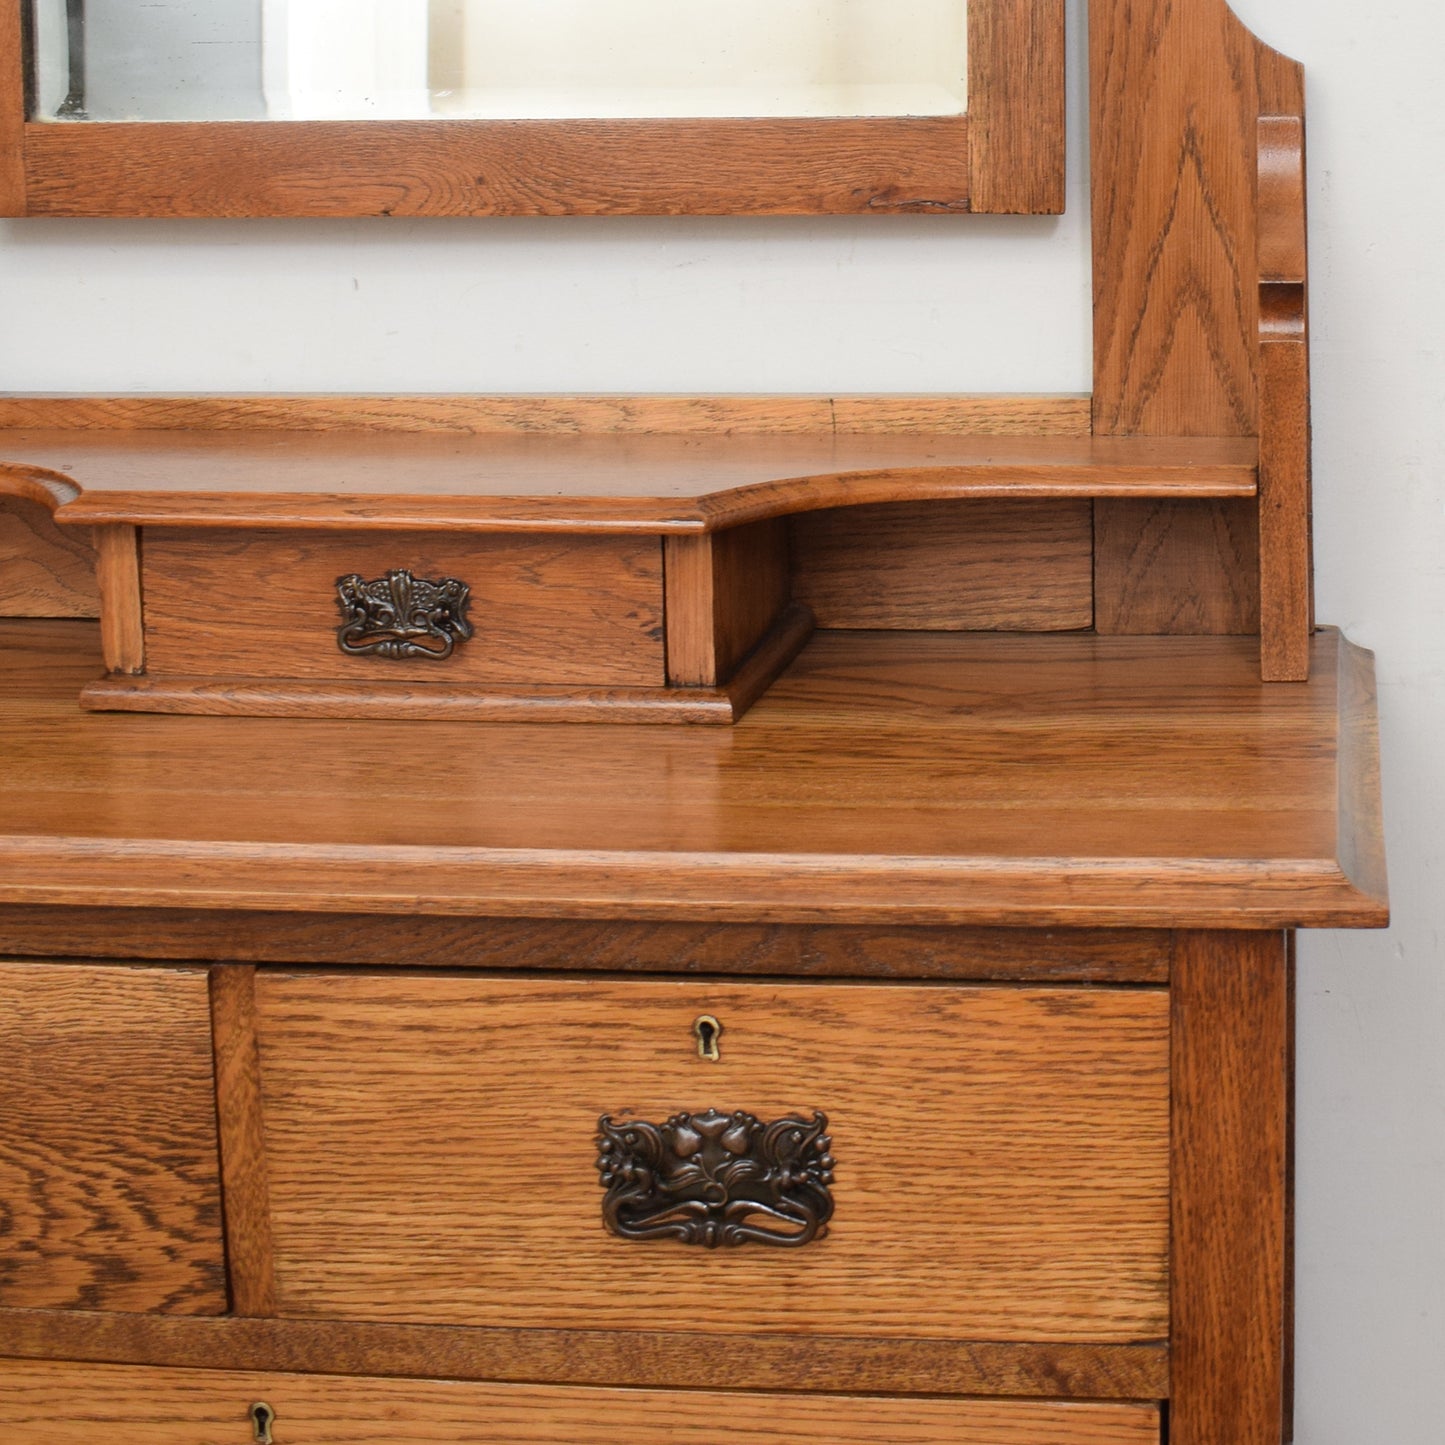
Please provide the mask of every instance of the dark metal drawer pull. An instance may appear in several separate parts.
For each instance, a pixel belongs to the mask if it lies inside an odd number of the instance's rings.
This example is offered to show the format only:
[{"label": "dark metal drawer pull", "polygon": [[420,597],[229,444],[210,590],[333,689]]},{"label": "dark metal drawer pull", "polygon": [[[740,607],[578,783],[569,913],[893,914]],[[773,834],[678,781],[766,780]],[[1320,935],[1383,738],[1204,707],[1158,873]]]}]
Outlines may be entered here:
[{"label": "dark metal drawer pull", "polygon": [[416,578],[409,570],[389,570],[384,579],[368,582],[356,573],[339,578],[336,585],[343,621],[338,630],[338,644],[342,653],[398,659],[415,658],[443,660],[451,655],[456,645],[472,637],[472,628],[465,615],[471,595],[468,585],[452,577],[434,581]]},{"label": "dark metal drawer pull", "polygon": [[815,1112],[811,1120],[790,1116],[769,1124],[741,1111],[728,1114],[711,1110],[698,1114],[679,1113],[661,1125],[602,1116],[599,1124],[597,1165],[605,1193],[602,1208],[604,1223],[612,1233],[630,1240],[671,1239],[708,1248],[749,1242],[794,1248],[824,1236],[835,1205],[830,1192],[834,1167],[825,1115]]}]

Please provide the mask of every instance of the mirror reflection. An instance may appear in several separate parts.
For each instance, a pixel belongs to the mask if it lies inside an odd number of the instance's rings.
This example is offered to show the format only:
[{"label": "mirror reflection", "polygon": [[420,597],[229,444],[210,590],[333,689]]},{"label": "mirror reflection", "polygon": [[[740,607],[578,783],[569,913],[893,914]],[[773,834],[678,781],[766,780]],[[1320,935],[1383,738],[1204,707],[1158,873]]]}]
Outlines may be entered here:
[{"label": "mirror reflection", "polygon": [[32,114],[37,119],[63,121],[322,119],[956,115],[967,109],[966,0],[31,0]]}]

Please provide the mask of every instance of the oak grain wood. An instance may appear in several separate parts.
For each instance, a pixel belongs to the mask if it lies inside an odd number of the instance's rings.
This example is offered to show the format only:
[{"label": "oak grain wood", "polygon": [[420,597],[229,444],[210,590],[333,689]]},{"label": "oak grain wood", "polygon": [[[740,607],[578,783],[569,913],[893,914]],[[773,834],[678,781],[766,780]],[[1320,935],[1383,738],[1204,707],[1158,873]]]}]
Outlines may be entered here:
[{"label": "oak grain wood", "polygon": [[1171,978],[1173,1110],[1170,1445],[1283,1445],[1289,1045],[1287,942],[1281,934],[1185,933],[1176,936]]},{"label": "oak grain wood", "polygon": [[25,127],[29,215],[41,216],[142,217],[245,217],[876,214],[968,210],[969,180],[968,119],[963,116],[858,118],[217,122],[30,124]]},{"label": "oak grain wood", "polygon": [[253,1400],[263,1400],[275,1410],[277,1439],[289,1445],[390,1445],[394,1442],[493,1442],[497,1445],[703,1445],[718,1438],[719,1421],[725,1420],[728,1438],[757,1445],[875,1445],[884,1438],[893,1445],[1148,1445],[1158,1441],[1159,1417],[1157,1406],[894,1398],[683,1391],[665,1393],[590,1388],[243,1373],[6,1361],[0,1369],[0,1424],[14,1445],[73,1445],[78,1432],[100,1431],[113,1445],[195,1445],[197,1431],[239,1441]]},{"label": "oak grain wood", "polygon": [[1253,500],[1191,503],[1187,506],[1148,500],[1100,501],[1095,504],[1095,627],[1103,635],[1245,635],[1259,631],[1259,513]]},{"label": "oak grain wood", "polygon": [[[256,990],[279,1315],[508,1327],[692,1330],[729,1334],[775,1331],[846,1336],[1122,1343],[1164,1336],[1167,1319],[1168,1003],[1162,990],[523,979],[260,970]],[[826,1238],[801,1249],[706,1250],[619,1240],[604,1229],[593,1141],[601,1114],[655,1120],[710,1107],[769,1119],[825,1111],[837,1161],[836,1210]],[[723,1022],[721,1062],[700,1060],[691,1022],[706,1012]]]},{"label": "oak grain wood", "polygon": [[394,722],[443,721],[473,723],[595,723],[730,726],[749,709],[804,646],[814,629],[812,614],[803,606],[789,605],[723,684],[716,686],[602,686],[546,684],[466,684],[387,678],[312,680],[211,677],[103,677],[87,683],[80,692],[80,706],[91,711],[321,719],[386,719]]},{"label": "oak grain wood", "polygon": [[0,903],[652,920],[1006,926],[1378,926],[1388,915],[1378,843],[1379,800],[1367,748],[1340,745],[1367,725],[1370,657],[1318,632],[1311,682],[1286,688],[1260,683],[1256,647],[1247,639],[820,632],[737,729],[565,729],[498,723],[485,733],[437,723],[420,751],[410,725],[108,717],[79,713],[74,698],[99,668],[94,627],[84,622],[0,622]]},{"label": "oak grain wood", "polygon": [[222,431],[7,432],[0,476],[45,473],[73,481],[83,494],[61,511],[61,522],[187,526],[272,525],[293,528],[614,531],[656,534],[719,530],[801,511],[884,502],[959,498],[1254,497],[1258,450],[1252,438],[1184,439],[819,432],[815,434],[466,433]]},{"label": "oak grain wood", "polygon": [[1082,394],[694,395],[677,394],[475,395],[414,394],[172,395],[0,395],[0,430],[197,431],[236,430],[509,433],[711,434],[716,433],[813,434],[828,433],[960,435],[1089,436],[1090,397]]},{"label": "oak grain wood", "polygon": [[47,957],[95,956],[301,964],[349,964],[442,968],[799,976],[1035,982],[1168,983],[1169,933],[1159,930],[1038,930],[893,927],[885,928],[567,921],[550,919],[428,917],[0,906],[0,951]]},{"label": "oak grain wood", "polygon": [[98,618],[99,612],[95,548],[83,531],[58,528],[53,519],[53,508],[16,496],[5,496],[0,488],[0,616]]},{"label": "oak grain wood", "polygon": [[209,1319],[0,1309],[0,1357],[222,1369],[701,1389],[770,1390],[786,1379],[797,1390],[1129,1400],[1157,1400],[1168,1396],[1168,1355],[1165,1341],[1117,1345],[802,1337],[781,1332],[709,1337],[701,1350],[696,1332],[510,1329],[301,1320]]},{"label": "oak grain wood", "polygon": [[671,536],[663,539],[666,604],[668,681],[675,686],[719,686],[731,677],[744,657],[758,644],[790,600],[788,531],[781,518],[701,536]]},{"label": "oak grain wood", "polygon": [[1064,211],[1065,107],[1064,10],[1062,0],[975,0],[968,6],[969,142],[971,153],[971,210],[982,212],[1057,214]]},{"label": "oak grain wood", "polygon": [[[1099,436],[1248,436],[1258,431],[1260,414],[1257,127],[1260,114],[1303,115],[1300,68],[1250,36],[1223,1],[1098,0],[1090,8],[1095,363],[1094,430]],[[1114,632],[1251,632],[1259,629],[1257,538],[1261,521],[1252,505],[1147,505],[1102,501],[1097,505],[1096,598],[1099,630]]]},{"label": "oak grain wood", "polygon": [[231,1314],[244,1317],[269,1316],[275,1313],[274,1269],[259,1060],[255,1028],[255,967],[239,963],[214,966],[208,974],[216,1087],[216,1105],[223,1190],[227,1274]]},{"label": "oak grain wood", "polygon": [[1268,680],[1295,681],[1308,677],[1310,633],[1313,626],[1311,550],[1311,459],[1304,124],[1301,116],[1266,116],[1258,122],[1260,325],[1260,453],[1259,498],[1262,675]]},{"label": "oak grain wood", "polygon": [[0,216],[16,217],[26,215],[25,86],[22,23],[22,8],[18,5],[2,5],[0,9]]},{"label": "oak grain wood", "polygon": [[891,503],[814,512],[791,519],[794,595],[812,609],[820,627],[1052,631],[1089,627],[1093,619],[1093,522],[1090,502],[962,502]]},{"label": "oak grain wood", "polygon": [[122,523],[111,523],[95,528],[96,577],[100,600],[100,624],[103,652],[107,671],[116,675],[138,675],[146,670],[146,621],[142,596],[141,537],[137,527]]},{"label": "oak grain wood", "polygon": [[0,1308],[50,1308],[216,1314],[226,1308],[205,974],[200,970],[2,961],[0,965],[0,1120]]},{"label": "oak grain wood", "polygon": [[[156,527],[145,530],[144,567],[146,671],[153,678],[238,678],[397,683],[422,690],[435,683],[454,689],[490,683],[661,687],[664,682],[662,557],[656,539],[475,536],[416,534],[210,530],[202,532]],[[370,582],[400,567],[423,579],[457,578],[470,586],[474,635],[443,662],[346,656],[338,647],[337,579],[355,572]]]}]

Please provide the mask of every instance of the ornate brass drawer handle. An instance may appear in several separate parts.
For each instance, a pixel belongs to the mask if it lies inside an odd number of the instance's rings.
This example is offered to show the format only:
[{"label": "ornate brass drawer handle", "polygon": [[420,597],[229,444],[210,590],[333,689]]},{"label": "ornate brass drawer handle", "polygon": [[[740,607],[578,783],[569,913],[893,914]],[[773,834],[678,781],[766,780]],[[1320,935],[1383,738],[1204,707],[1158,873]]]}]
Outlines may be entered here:
[{"label": "ornate brass drawer handle", "polygon": [[338,602],[344,619],[338,630],[338,644],[342,653],[399,659],[416,658],[443,660],[451,655],[456,645],[472,637],[472,628],[465,615],[471,594],[468,585],[451,577],[435,581],[416,578],[409,570],[389,570],[384,579],[368,582],[355,573],[337,579]]},{"label": "ornate brass drawer handle", "polygon": [[741,1111],[728,1114],[711,1110],[698,1114],[679,1113],[661,1124],[600,1118],[597,1165],[605,1193],[602,1208],[604,1223],[612,1233],[630,1240],[671,1239],[708,1248],[749,1242],[795,1248],[825,1235],[835,1205],[830,1192],[834,1167],[825,1115],[815,1112],[811,1120],[790,1116],[769,1124]]}]

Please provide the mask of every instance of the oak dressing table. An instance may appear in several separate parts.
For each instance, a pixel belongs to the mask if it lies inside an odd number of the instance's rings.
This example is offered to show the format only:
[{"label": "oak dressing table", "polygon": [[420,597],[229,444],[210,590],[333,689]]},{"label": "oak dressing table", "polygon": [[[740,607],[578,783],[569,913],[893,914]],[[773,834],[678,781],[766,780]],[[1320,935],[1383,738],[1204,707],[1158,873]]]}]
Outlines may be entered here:
[{"label": "oak dressing table", "polygon": [[[1090,12],[1096,361],[1092,397],[0,397],[0,1435],[13,1442],[605,1441],[638,1445],[707,1440],[1087,1445],[1273,1445],[1290,1439],[1292,931],[1386,923],[1372,660],[1311,615],[1302,75],[1213,0],[1095,0]],[[973,0],[967,112],[941,118],[759,121],[175,122],[44,121],[23,104],[21,6],[0,6],[0,199],[11,215],[1056,210],[1061,202],[1061,6],[1045,0]],[[746,135],[755,186],[709,169]]]}]

